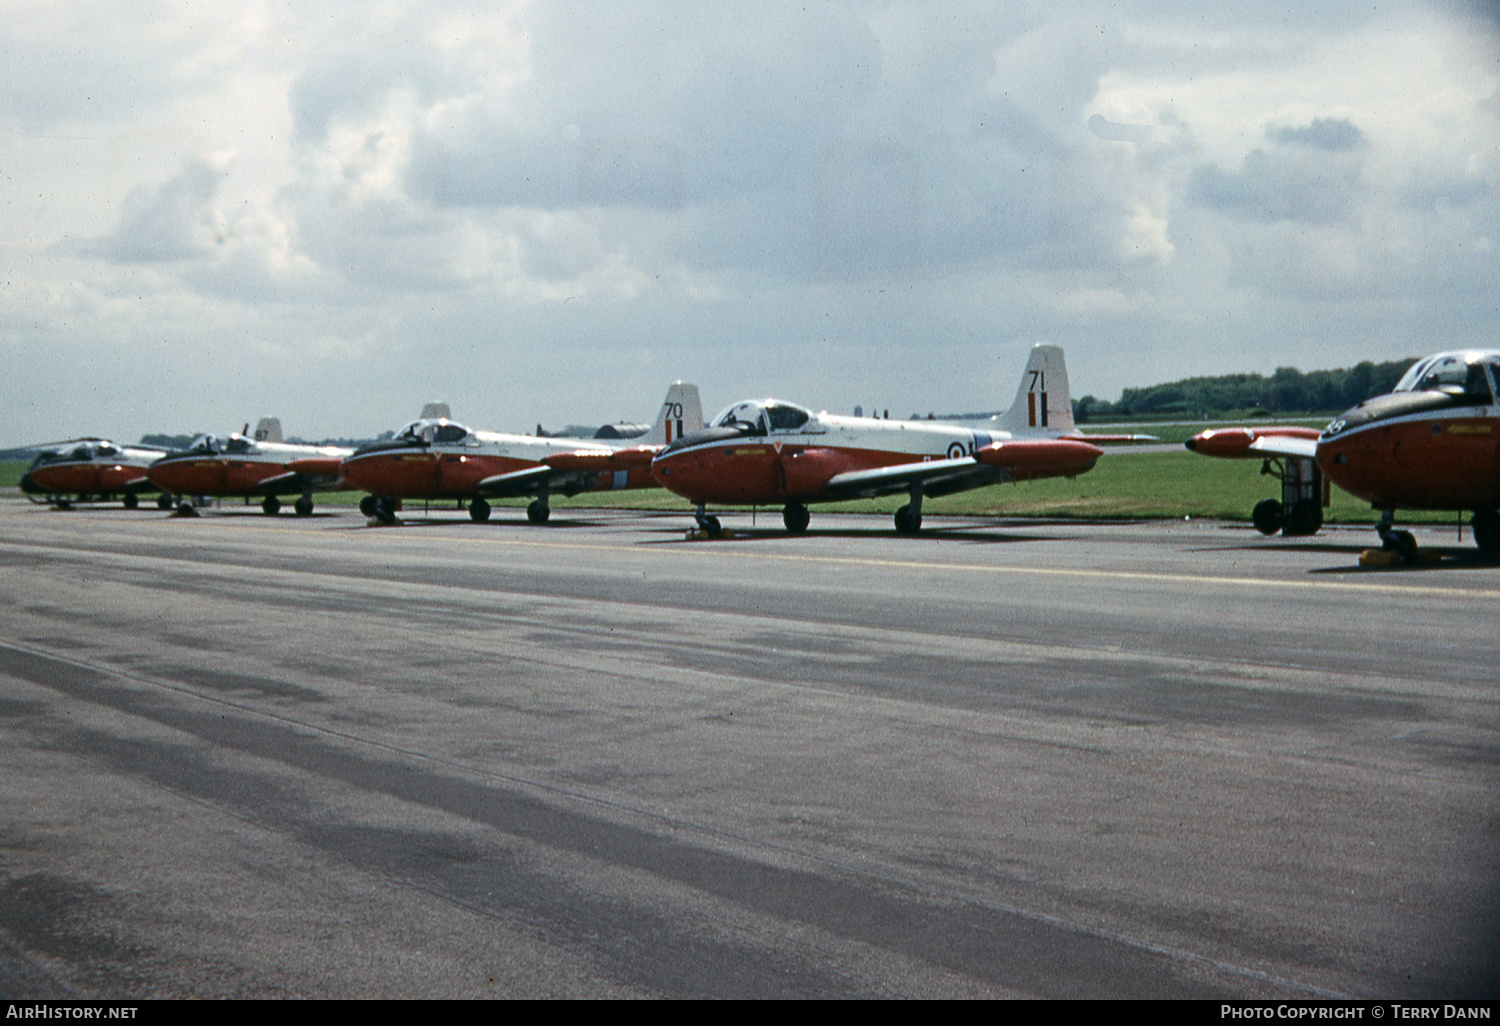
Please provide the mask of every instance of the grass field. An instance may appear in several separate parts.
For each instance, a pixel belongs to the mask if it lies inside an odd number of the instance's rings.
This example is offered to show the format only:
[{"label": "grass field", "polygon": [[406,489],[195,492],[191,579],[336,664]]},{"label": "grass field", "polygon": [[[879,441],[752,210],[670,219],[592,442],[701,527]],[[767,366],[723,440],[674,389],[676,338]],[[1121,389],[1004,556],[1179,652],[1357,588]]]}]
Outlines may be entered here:
[{"label": "grass field", "polygon": [[[1007,516],[1092,519],[1136,519],[1197,517],[1247,521],[1254,504],[1264,497],[1280,497],[1279,479],[1259,475],[1260,464],[1254,460],[1215,460],[1186,452],[1146,453],[1117,448],[1104,454],[1093,471],[1073,480],[1057,479],[995,486],[926,501],[923,512],[934,515]],[[555,509],[604,507],[655,510],[688,510],[686,501],[663,490],[652,489],[635,492],[594,493],[552,500]],[[1379,515],[1366,504],[1334,488],[1325,520],[1336,523],[1374,524]],[[891,514],[905,501],[903,496],[818,505],[813,512],[825,511]],[[316,495],[319,506],[356,505],[362,493],[340,492]],[[1454,522],[1455,513],[1401,513],[1402,522]],[[26,463],[4,463],[0,465],[0,486],[14,487]],[[498,501],[497,506],[524,507],[527,499]],[[432,503],[432,509],[453,508],[453,503]],[[411,502],[407,510],[421,509],[420,502]]]}]

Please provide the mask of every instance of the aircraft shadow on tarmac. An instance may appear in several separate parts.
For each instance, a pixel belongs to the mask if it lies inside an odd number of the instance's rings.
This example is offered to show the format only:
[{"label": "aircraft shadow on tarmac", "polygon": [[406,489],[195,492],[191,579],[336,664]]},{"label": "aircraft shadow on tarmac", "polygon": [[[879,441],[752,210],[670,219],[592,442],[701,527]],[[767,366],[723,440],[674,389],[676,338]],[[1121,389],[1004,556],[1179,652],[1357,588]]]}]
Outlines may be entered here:
[{"label": "aircraft shadow on tarmac", "polygon": [[[976,524],[926,525],[916,535],[904,536],[896,533],[883,523],[878,527],[814,527],[798,533],[787,532],[773,516],[766,525],[730,523],[725,525],[726,532],[733,531],[732,537],[716,540],[722,542],[793,542],[814,538],[836,538],[865,539],[885,537],[894,539],[981,543],[1007,543],[1059,541],[1062,535],[1040,532],[1036,529],[1059,525],[1067,522],[1017,521],[984,521]],[[672,536],[653,540],[647,544],[668,544],[682,541],[682,535],[692,527],[691,521],[661,531]]]},{"label": "aircraft shadow on tarmac", "polygon": [[1486,570],[1500,568],[1500,553],[1487,553],[1471,547],[1426,545],[1419,550],[1427,558],[1385,566],[1361,566],[1358,561],[1363,552],[1380,546],[1376,544],[1321,543],[1314,541],[1251,544],[1205,547],[1197,551],[1271,551],[1287,553],[1308,553],[1326,555],[1342,554],[1351,557],[1351,564],[1316,568],[1307,572],[1314,574],[1377,574],[1472,570]]}]

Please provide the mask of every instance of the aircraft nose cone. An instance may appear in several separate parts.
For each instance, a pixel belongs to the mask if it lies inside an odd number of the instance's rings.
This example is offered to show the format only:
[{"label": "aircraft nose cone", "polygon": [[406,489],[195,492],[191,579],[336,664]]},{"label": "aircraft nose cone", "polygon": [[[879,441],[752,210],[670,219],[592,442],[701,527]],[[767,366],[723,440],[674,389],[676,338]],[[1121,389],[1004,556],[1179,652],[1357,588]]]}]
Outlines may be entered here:
[{"label": "aircraft nose cone", "polygon": [[22,475],[18,483],[19,487],[24,493],[31,494],[39,494],[41,491],[29,472]]}]

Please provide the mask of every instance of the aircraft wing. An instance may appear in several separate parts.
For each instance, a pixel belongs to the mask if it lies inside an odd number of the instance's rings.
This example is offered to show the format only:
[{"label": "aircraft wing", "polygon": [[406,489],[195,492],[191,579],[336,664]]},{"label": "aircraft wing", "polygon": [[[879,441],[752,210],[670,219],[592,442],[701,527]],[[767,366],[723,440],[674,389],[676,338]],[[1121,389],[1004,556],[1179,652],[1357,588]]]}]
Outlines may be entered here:
[{"label": "aircraft wing", "polygon": [[1147,434],[1087,434],[1079,432],[1059,436],[1068,440],[1081,441],[1093,444],[1131,444],[1156,442],[1160,441],[1158,436]]},{"label": "aircraft wing", "polygon": [[554,468],[545,464],[538,464],[520,470],[485,478],[478,483],[477,490],[480,495],[488,498],[495,497],[511,497],[536,493],[544,483],[550,484],[557,472]]},{"label": "aircraft wing", "polygon": [[339,458],[312,457],[290,461],[286,464],[287,472],[261,481],[255,488],[256,492],[268,495],[278,495],[316,491],[332,491],[346,487],[342,482]]},{"label": "aircraft wing", "polygon": [[1266,427],[1236,427],[1212,429],[1198,434],[1184,443],[1189,450],[1200,454],[1224,458],[1247,458],[1284,457],[1311,458],[1315,456],[1317,442],[1320,432],[1314,428],[1291,426],[1270,426]]},{"label": "aircraft wing", "polygon": [[574,471],[586,473],[604,473],[635,469],[648,469],[655,455],[661,450],[662,446],[643,445],[613,450],[582,450],[549,456],[545,461],[547,465],[561,471]]},{"label": "aircraft wing", "polygon": [[138,494],[148,492],[156,492],[160,490],[157,486],[150,482],[143,473],[140,477],[131,479],[122,486],[121,490],[128,494]]},{"label": "aircraft wing", "polygon": [[866,497],[902,491],[914,484],[937,485],[968,477],[988,479],[965,487],[977,487],[981,483],[993,483],[1005,479],[982,465],[973,456],[924,461],[838,474],[829,479],[824,486],[831,491],[845,493],[852,497]]},{"label": "aircraft wing", "polygon": [[1257,439],[1250,444],[1249,450],[1254,453],[1264,455],[1303,458],[1316,458],[1317,439],[1286,436],[1270,436]]},{"label": "aircraft wing", "polygon": [[835,475],[825,485],[830,490],[863,497],[898,492],[920,483],[926,496],[950,494],[987,485],[1038,477],[1074,476],[1091,468],[1104,450],[1086,442],[1068,438],[1024,438],[998,441],[976,450],[972,456],[916,462],[869,470],[853,471]]}]

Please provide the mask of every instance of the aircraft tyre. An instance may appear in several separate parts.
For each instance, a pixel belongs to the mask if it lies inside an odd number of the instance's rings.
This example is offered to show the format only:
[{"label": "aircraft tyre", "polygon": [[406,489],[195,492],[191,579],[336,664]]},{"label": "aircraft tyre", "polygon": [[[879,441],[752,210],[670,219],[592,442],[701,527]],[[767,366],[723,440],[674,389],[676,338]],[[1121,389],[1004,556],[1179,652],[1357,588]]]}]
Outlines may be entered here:
[{"label": "aircraft tyre", "polygon": [[550,519],[550,505],[544,504],[538,500],[534,500],[527,506],[527,516],[530,523],[538,525],[544,524]]},{"label": "aircraft tyre", "polygon": [[314,504],[311,498],[307,496],[300,496],[294,503],[294,511],[297,516],[304,517],[312,515]]},{"label": "aircraft tyre", "polygon": [[164,511],[171,509],[173,505],[172,497],[169,494],[163,493],[157,497],[156,504],[159,509]]},{"label": "aircraft tyre", "polygon": [[373,495],[365,495],[360,499],[358,507],[362,515],[369,517],[375,517],[377,508],[377,498]]},{"label": "aircraft tyre", "polygon": [[72,509],[72,503],[66,499],[58,499],[54,504],[55,509],[64,511]]},{"label": "aircraft tyre", "polygon": [[910,505],[903,505],[896,513],[894,518],[896,532],[903,534],[917,534],[921,528],[921,515],[912,513]]},{"label": "aircraft tyre", "polygon": [[486,521],[489,519],[491,508],[488,502],[481,498],[476,498],[469,504],[469,513],[472,520],[477,523]]},{"label": "aircraft tyre", "polygon": [[281,505],[280,500],[275,496],[268,496],[263,502],[261,507],[264,514],[270,516],[278,515]]},{"label": "aircraft tyre", "polygon": [[1301,536],[1314,534],[1321,528],[1323,519],[1321,506],[1312,500],[1295,503],[1287,517],[1283,532],[1287,536]]},{"label": "aircraft tyre", "polygon": [[133,493],[128,493],[122,497],[123,508],[131,510],[136,509],[139,504],[138,497]]},{"label": "aircraft tyre", "polygon": [[786,504],[783,511],[784,524],[789,533],[798,534],[806,531],[810,522],[810,514],[806,506],[800,503],[795,502]]},{"label": "aircraft tyre", "polygon": [[712,514],[704,517],[700,523],[701,528],[706,535],[711,538],[719,538],[722,534],[722,526],[718,518]]},{"label": "aircraft tyre", "polygon": [[1263,534],[1270,535],[1274,534],[1281,530],[1285,522],[1282,506],[1279,500],[1268,498],[1262,500],[1255,505],[1252,512],[1252,522],[1257,530]]},{"label": "aircraft tyre", "polygon": [[381,497],[374,500],[372,517],[381,524],[390,525],[394,524],[396,520],[395,513],[395,500],[388,497]]},{"label": "aircraft tyre", "polygon": [[183,517],[196,517],[199,515],[197,511],[190,502],[183,500],[178,505],[173,515]]},{"label": "aircraft tyre", "polygon": [[1494,510],[1476,510],[1471,521],[1471,526],[1475,541],[1480,550],[1486,552],[1500,552],[1500,513]]}]

